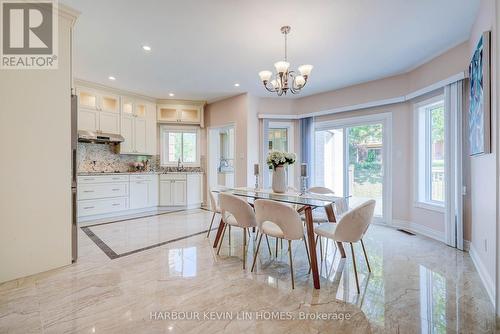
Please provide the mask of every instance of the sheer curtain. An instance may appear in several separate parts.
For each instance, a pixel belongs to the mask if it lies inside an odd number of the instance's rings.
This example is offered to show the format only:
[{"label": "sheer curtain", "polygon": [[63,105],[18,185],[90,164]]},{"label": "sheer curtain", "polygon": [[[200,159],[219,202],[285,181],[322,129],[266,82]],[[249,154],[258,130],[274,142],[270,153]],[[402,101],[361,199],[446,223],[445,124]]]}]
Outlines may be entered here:
[{"label": "sheer curtain", "polygon": [[300,119],[300,136],[301,140],[300,145],[301,150],[300,154],[301,158],[301,163],[306,163],[308,170],[308,178],[306,184],[306,189],[314,185],[314,127],[314,117],[308,117]]},{"label": "sheer curtain", "polygon": [[451,246],[463,250],[463,206],[462,191],[463,187],[462,164],[462,123],[463,101],[463,81],[461,80],[446,86],[444,90],[445,94],[445,196],[445,233],[446,243]]}]

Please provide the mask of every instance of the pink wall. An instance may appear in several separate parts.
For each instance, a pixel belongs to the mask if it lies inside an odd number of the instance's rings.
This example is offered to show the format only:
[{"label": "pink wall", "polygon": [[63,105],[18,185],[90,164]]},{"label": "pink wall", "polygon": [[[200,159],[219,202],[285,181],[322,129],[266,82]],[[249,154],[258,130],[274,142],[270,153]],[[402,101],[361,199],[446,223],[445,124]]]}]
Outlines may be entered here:
[{"label": "pink wall", "polygon": [[235,186],[246,186],[247,182],[246,176],[247,166],[246,155],[247,157],[247,125],[247,113],[248,105],[247,94],[240,95],[209,104],[205,108],[205,125],[208,127],[217,127],[226,125],[233,122],[236,126],[235,127]]},{"label": "pink wall", "polygon": [[477,17],[472,29],[468,47],[468,59],[472,56],[478,40],[483,32],[488,30],[492,30],[492,85],[491,89],[492,115],[491,127],[492,131],[492,153],[467,159],[470,164],[470,206],[472,223],[471,228],[471,247],[481,264],[486,269],[488,277],[484,280],[491,280],[494,289],[496,273],[497,211],[497,188],[498,184],[497,173],[497,142],[498,138],[497,121],[498,100],[497,89],[497,53],[496,48],[497,41],[495,15],[496,11],[495,0],[482,0]]}]

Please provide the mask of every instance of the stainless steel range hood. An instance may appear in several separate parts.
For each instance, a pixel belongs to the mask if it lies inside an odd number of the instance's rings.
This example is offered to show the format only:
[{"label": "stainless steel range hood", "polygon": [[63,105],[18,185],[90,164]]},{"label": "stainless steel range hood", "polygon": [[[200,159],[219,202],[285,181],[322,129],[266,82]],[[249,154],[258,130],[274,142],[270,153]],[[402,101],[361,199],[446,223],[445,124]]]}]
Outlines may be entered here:
[{"label": "stainless steel range hood", "polygon": [[99,132],[95,132],[83,130],[78,130],[78,141],[81,142],[91,143],[114,144],[118,144],[124,141],[124,139],[121,135],[117,134],[112,134]]}]

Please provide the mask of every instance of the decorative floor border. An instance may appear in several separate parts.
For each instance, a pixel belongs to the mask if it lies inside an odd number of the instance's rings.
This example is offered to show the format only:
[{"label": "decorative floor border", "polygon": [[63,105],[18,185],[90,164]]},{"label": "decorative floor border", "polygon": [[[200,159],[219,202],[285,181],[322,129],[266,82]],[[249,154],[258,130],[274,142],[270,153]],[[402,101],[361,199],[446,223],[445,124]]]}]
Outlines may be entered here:
[{"label": "decorative floor border", "polygon": [[[90,229],[91,227],[121,222],[143,218],[147,217],[139,217],[137,218],[133,218],[120,220],[112,222],[103,223],[80,227],[80,228],[101,250],[112,260],[130,255],[161,246],[193,237],[206,233],[210,230],[207,229],[202,231],[179,237],[141,248],[120,254],[117,253],[110,247]],[[184,211],[187,210],[179,210],[165,213],[152,215],[153,216],[172,213]],[[215,226],[211,231],[217,230],[219,226]]]},{"label": "decorative floor border", "polygon": [[[140,252],[168,244],[186,239],[207,233],[209,229],[198,232],[184,236],[179,237],[169,240],[148,246],[134,250],[119,254],[114,251],[101,239],[93,232],[87,227],[81,227],[82,230],[111,260],[134,254]],[[210,231],[215,231],[219,227],[215,227]]]},{"label": "decorative floor border", "polygon": [[182,212],[185,211],[189,211],[185,209],[181,209],[179,210],[178,210],[163,212],[152,214],[141,216],[126,218],[124,218],[107,222],[99,223],[88,225],[83,226],[80,228],[87,227],[91,227],[105,225],[109,224],[122,222],[132,220],[146,218],[163,215],[169,214]]}]

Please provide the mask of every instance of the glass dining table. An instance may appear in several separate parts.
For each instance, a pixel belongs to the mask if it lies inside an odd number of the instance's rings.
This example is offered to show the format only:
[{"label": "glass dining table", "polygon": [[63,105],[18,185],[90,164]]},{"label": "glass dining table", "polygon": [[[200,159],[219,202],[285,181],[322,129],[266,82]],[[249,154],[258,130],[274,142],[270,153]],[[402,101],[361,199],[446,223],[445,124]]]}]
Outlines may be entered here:
[{"label": "glass dining table", "polygon": [[[335,223],[336,219],[333,207],[336,197],[332,196],[317,194],[302,194],[290,192],[286,193],[275,193],[268,189],[240,188],[231,188],[219,186],[211,189],[214,193],[228,193],[237,196],[252,199],[264,199],[296,205],[298,213],[304,213],[307,233],[307,242],[309,249],[311,268],[313,279],[314,288],[320,289],[320,284],[319,275],[316,252],[316,246],[314,234],[313,217],[312,210],[320,207],[324,208],[327,217],[330,223]],[[221,219],[214,242],[213,247],[217,247],[225,225],[221,217]],[[346,257],[342,243],[336,242],[341,256],[344,258]]]}]

